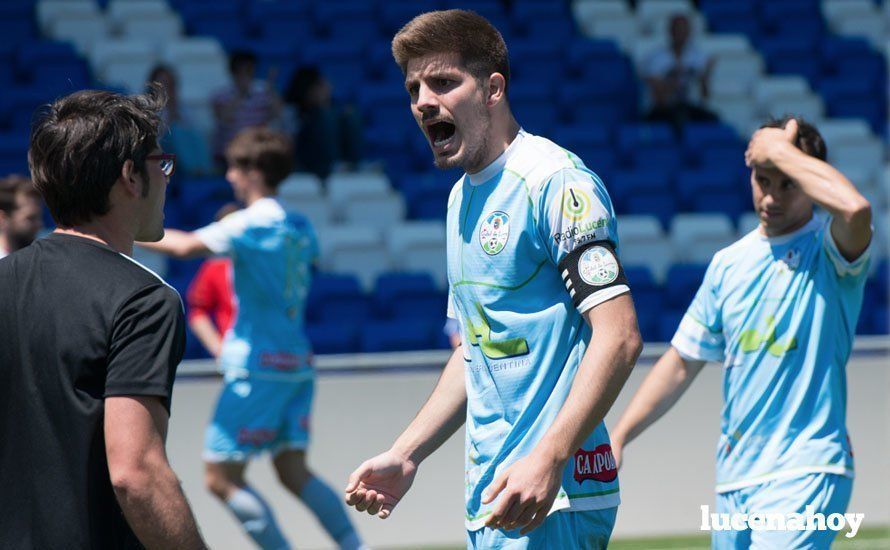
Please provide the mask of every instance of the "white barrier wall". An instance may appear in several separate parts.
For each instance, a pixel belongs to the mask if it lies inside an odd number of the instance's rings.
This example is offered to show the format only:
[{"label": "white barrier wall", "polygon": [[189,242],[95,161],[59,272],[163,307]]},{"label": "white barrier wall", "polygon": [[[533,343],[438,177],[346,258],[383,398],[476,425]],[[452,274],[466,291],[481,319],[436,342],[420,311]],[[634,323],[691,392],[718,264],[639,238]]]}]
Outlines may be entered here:
[{"label": "white barrier wall", "polygon": [[[698,531],[701,504],[713,505],[714,460],[721,402],[721,367],[712,365],[705,369],[674,409],[628,448],[621,473],[622,501],[615,532],[615,537],[660,534],[690,534]],[[313,423],[313,438],[309,456],[310,466],[336,489],[341,490],[350,472],[363,460],[387,448],[427,398],[439,374],[431,366],[443,364],[447,351],[369,356],[320,357]],[[857,478],[849,511],[866,513],[864,526],[890,525],[890,338],[857,340],[856,352],[848,367],[848,421],[855,452]],[[464,545],[463,514],[463,434],[462,430],[421,466],[414,486],[389,519],[382,521],[353,511],[349,514],[371,546],[416,548],[425,545]],[[201,457],[204,428],[212,410],[221,380],[201,375],[213,367],[205,363],[184,364],[175,387],[168,448],[173,466],[180,478],[210,547],[220,550],[253,547],[225,508],[204,490]],[[248,479],[267,497],[292,545],[301,548],[329,548],[333,547],[308,511],[277,484],[268,458],[259,459],[248,470]],[[606,421],[611,427],[664,346],[650,345]]]}]

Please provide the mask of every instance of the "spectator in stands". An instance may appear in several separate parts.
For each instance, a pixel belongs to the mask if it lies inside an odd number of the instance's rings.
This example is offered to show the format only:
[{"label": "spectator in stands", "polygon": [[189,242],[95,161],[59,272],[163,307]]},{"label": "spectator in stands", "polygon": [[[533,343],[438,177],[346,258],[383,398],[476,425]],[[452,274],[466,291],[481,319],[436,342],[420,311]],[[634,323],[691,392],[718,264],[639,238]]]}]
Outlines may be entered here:
[{"label": "spectator in stands", "polygon": [[34,241],[43,226],[42,219],[42,203],[39,193],[28,178],[17,175],[12,175],[0,180],[0,259],[30,244]]},{"label": "spectator in stands", "polygon": [[221,345],[220,364],[226,378],[212,421],[206,432],[204,453],[207,488],[226,505],[257,544],[263,548],[289,548],[267,502],[245,479],[246,462],[267,451],[273,454],[273,463],[281,483],[306,505],[341,549],[356,550],[364,547],[347,515],[339,495],[309,469],[306,462],[315,374],[310,342],[303,331],[305,304],[318,251],[317,239],[308,220],[298,212],[288,210],[276,197],[278,187],[291,171],[294,158],[290,141],[284,134],[263,127],[243,129],[225,150],[229,167],[226,176],[245,208],[192,233],[168,229],[161,242],[144,244],[147,248],[181,258],[226,254],[232,257],[238,312],[232,329],[227,332]]},{"label": "spectator in stands", "polygon": [[148,83],[158,83],[167,93],[168,103],[161,115],[165,131],[161,137],[161,143],[164,149],[177,156],[177,170],[189,175],[205,175],[213,172],[213,166],[205,138],[178,99],[177,79],[175,73],[171,67],[162,64],[154,67],[149,74]]},{"label": "spectator in stands", "polygon": [[687,121],[712,121],[718,118],[699,103],[708,97],[708,80],[713,62],[701,50],[689,42],[690,34],[690,22],[686,15],[678,14],[671,17],[669,21],[670,43],[654,51],[645,61],[642,73],[649,90],[651,101],[651,109],[646,118],[651,121],[661,121],[670,123],[679,134],[683,126]]},{"label": "spectator in stands", "polygon": [[[187,295],[189,327],[211,356],[218,359],[221,351],[222,338],[233,324],[234,318],[234,292],[232,280],[232,263],[229,257],[207,259],[201,266],[188,288]],[[223,206],[213,218],[217,222],[239,209],[238,204],[230,203]]]},{"label": "spectator in stands", "polygon": [[331,85],[316,66],[303,66],[296,70],[290,82],[284,100],[296,108],[296,135],[295,144],[296,168],[301,171],[311,172],[325,179],[330,173],[339,169],[350,170],[355,168],[361,160],[361,149],[362,129],[357,114],[350,106],[338,107],[333,104]]},{"label": "spectator in stands", "polygon": [[243,129],[258,126],[275,126],[280,120],[283,105],[274,85],[274,71],[270,71],[269,77],[266,82],[255,80],[257,59],[254,53],[246,51],[235,51],[230,55],[229,66],[232,82],[229,86],[215,93],[212,99],[212,103],[216,126],[213,143],[213,156],[218,168],[225,170],[225,150],[230,141]]},{"label": "spectator in stands", "polygon": [[165,448],[174,379],[185,345],[185,323],[180,296],[166,282],[131,258],[134,240],[157,240],[162,237],[165,192],[176,162],[157,145],[164,94],[156,87],[147,95],[131,96],[96,90],[78,91],[49,105],[31,129],[29,156],[32,177],[57,225],[54,232],[0,262],[0,400],[6,412],[0,428],[4,448],[0,455],[0,546],[7,548],[205,548],[180,482],[169,464]]},{"label": "spectator in stands", "polygon": [[[714,255],[702,283],[666,351],[645,378],[612,433],[613,450],[620,465],[623,449],[674,405],[709,361],[724,365],[722,431],[717,452],[717,510],[731,514],[760,510],[793,515],[813,506],[813,513],[827,516],[844,513],[851,497],[854,469],[852,446],[846,425],[846,364],[851,352],[871,256],[871,206],[848,179],[825,161],[827,149],[817,129],[799,119],[788,117],[766,123],[753,135],[746,152],[754,205],[760,219],[760,227]],[[713,530],[713,548],[829,548],[837,531],[755,530]]]}]

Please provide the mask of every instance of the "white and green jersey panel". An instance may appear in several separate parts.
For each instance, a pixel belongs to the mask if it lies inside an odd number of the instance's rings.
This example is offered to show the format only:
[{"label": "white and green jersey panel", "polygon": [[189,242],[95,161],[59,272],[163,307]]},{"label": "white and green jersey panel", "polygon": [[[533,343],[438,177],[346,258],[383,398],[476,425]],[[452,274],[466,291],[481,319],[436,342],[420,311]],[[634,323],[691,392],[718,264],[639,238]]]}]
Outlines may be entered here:
[{"label": "white and green jersey panel", "polygon": [[671,344],[687,359],[716,361],[724,364],[721,436],[717,451],[717,492],[725,492],[780,478],[821,472],[853,476],[853,457],[846,427],[846,364],[850,354],[862,300],[869,259],[869,250],[850,263],[838,251],[830,230],[830,218],[818,215],[796,233],[769,239],[756,230],[714,256],[703,281]]},{"label": "white and green jersey panel", "polygon": [[[612,205],[602,182],[575,155],[542,138],[521,131],[503,155],[480,173],[461,177],[450,195],[447,217],[449,316],[459,319],[465,360],[468,403],[466,438],[466,521],[468,530],[480,529],[492,507],[481,505],[481,494],[500,472],[519,459],[529,454],[550,426],[567,397],[580,361],[591,339],[591,330],[581,313],[630,289],[619,276],[613,250],[617,247],[617,229]],[[587,510],[615,507],[620,502],[617,475],[605,425],[599,424],[567,467],[554,510]],[[574,250],[586,247],[583,276],[595,290],[579,296],[569,289],[560,262]]]}]

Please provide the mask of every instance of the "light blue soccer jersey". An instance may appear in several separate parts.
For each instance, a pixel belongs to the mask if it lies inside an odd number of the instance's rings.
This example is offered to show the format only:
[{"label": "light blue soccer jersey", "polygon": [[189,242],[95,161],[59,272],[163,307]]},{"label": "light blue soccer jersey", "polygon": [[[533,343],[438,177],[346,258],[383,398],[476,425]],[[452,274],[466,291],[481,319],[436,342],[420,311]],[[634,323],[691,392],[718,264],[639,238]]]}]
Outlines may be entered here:
[{"label": "light blue soccer jersey", "polygon": [[266,197],[256,201],[251,205],[197,231],[196,235],[213,253],[230,255],[233,260],[233,276],[237,307],[236,321],[223,340],[220,363],[221,367],[229,376],[257,376],[290,380],[311,376],[310,344],[304,332],[304,310],[311,279],[311,266],[318,255],[318,245],[313,229],[306,218],[299,213],[288,211],[274,198]]},{"label": "light blue soccer jersey", "polygon": [[[624,284],[605,287],[588,296],[576,309],[557,264],[577,246],[604,240],[617,247],[617,228],[611,203],[601,180],[573,154],[545,139],[521,131],[503,155],[478,174],[462,176],[450,194],[447,217],[449,316],[459,319],[465,360],[468,404],[466,428],[466,526],[471,532],[482,527],[493,505],[481,505],[481,495],[497,475],[520,458],[528,455],[552,424],[567,397],[592,332],[581,313],[630,289]],[[610,508],[620,504],[617,471],[604,424],[599,424],[566,467],[554,510],[588,510]]]},{"label": "light blue soccer jersey", "polygon": [[851,350],[862,300],[869,259],[868,250],[853,262],[847,262],[839,252],[830,233],[830,218],[818,214],[806,226],[791,234],[769,239],[756,230],[714,255],[703,282],[671,343],[684,358],[723,362],[724,370],[721,436],[717,451],[717,492],[726,492],[780,478],[820,472],[853,476],[853,457],[846,427],[846,364]]}]

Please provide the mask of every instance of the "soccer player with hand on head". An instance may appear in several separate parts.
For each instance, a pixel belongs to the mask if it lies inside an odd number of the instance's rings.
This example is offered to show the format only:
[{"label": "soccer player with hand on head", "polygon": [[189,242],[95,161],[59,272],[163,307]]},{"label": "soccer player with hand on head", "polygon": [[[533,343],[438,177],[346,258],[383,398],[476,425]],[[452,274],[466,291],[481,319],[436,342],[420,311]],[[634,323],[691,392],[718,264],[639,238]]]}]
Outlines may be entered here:
[{"label": "soccer player with hand on head", "polygon": [[489,22],[471,11],[452,10],[420,14],[394,37],[392,51],[404,74],[413,116],[430,143],[437,168],[461,167],[466,173],[453,187],[447,213],[449,316],[459,321],[462,344],[454,351],[428,401],[389,450],[361,464],[349,477],[345,500],[357,509],[386,519],[411,486],[420,463],[466,422],[466,529],[470,548],[606,548],[620,499],[616,469],[602,420],[627,378],[641,348],[634,308],[616,250],[618,242],[614,213],[603,183],[578,157],[550,141],[522,130],[512,115],[508,99],[509,66],[506,46],[499,32]]},{"label": "soccer player with hand on head", "polygon": [[[716,254],[668,349],[646,377],[613,432],[613,442],[619,463],[624,447],[669,410],[708,361],[724,363],[721,435],[717,452],[717,509],[724,513],[803,513],[808,504],[823,514],[844,513],[850,499],[854,467],[852,450],[845,423],[846,407],[845,367],[851,351],[869,265],[869,247],[872,235],[870,205],[845,176],[826,162],[826,146],[815,127],[797,118],[789,117],[767,123],[753,135],[744,157],[750,169],[753,201],[761,226]],[[714,548],[829,548],[835,531],[744,531],[713,531]]]}]

